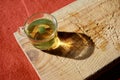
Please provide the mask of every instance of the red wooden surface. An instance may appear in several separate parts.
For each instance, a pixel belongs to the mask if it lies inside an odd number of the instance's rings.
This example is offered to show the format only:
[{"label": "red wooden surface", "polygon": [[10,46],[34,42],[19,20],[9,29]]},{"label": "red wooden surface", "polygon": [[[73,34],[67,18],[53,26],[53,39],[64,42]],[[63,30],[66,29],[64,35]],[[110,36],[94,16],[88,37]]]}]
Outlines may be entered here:
[{"label": "red wooden surface", "polygon": [[68,4],[75,0],[0,0],[0,80],[39,80],[39,78],[35,72],[33,68],[18,45],[13,35],[13,34],[18,28],[18,27],[23,25],[27,17],[28,17],[34,13],[39,12],[48,12],[50,13]]}]

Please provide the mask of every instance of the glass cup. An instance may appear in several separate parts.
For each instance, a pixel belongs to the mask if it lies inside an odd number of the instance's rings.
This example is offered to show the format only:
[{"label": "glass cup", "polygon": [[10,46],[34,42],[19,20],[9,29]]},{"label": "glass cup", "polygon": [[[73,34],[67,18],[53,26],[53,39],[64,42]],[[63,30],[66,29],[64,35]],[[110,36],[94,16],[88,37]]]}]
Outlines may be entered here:
[{"label": "glass cup", "polygon": [[57,36],[57,22],[56,18],[52,15],[47,13],[37,13],[35,14],[34,14],[26,20],[25,24],[23,29],[25,33],[33,45],[37,48],[41,50],[48,50],[52,48],[56,42]]}]

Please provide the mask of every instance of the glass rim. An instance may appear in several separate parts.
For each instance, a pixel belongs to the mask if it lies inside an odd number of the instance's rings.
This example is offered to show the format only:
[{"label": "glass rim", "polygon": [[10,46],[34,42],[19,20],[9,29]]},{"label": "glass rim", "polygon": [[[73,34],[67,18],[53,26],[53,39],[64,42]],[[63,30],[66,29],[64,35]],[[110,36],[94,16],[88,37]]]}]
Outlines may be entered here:
[{"label": "glass rim", "polygon": [[[35,13],[31,15],[31,16],[27,18],[24,24],[24,31],[28,38],[29,37],[31,39],[29,40],[36,41],[39,42],[37,41],[43,42],[48,41],[54,37],[57,31],[57,27],[58,29],[57,25],[58,27],[57,19],[51,14],[44,12],[37,12],[39,13]],[[32,37],[28,36],[26,31],[25,28],[27,24],[27,23],[29,20],[30,19],[35,16],[40,14],[44,14],[42,15],[46,14],[52,17],[53,18],[52,22],[53,22],[55,26],[55,30],[53,32],[48,38],[41,40],[36,40],[33,38]],[[41,19],[42,19],[42,18],[41,17]]]}]

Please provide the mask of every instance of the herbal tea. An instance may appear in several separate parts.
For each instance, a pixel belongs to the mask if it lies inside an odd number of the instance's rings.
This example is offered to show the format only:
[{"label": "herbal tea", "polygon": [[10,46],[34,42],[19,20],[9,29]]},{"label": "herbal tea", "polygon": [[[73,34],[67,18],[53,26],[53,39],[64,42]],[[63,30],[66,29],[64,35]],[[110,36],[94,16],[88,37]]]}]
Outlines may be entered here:
[{"label": "herbal tea", "polygon": [[40,49],[43,50],[49,49],[53,44],[55,41],[56,35],[57,37],[56,30],[56,26],[51,20],[43,18],[44,19],[39,19],[34,21],[30,24],[28,26],[26,30],[25,31],[29,38],[31,39],[32,43],[35,47]]}]

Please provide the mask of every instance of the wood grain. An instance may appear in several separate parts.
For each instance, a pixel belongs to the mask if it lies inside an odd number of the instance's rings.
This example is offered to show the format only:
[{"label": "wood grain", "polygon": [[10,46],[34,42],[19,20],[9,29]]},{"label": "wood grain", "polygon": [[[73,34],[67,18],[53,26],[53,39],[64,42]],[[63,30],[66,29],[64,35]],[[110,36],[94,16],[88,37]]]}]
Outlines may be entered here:
[{"label": "wood grain", "polygon": [[37,49],[32,46],[27,37],[23,37],[18,34],[18,32],[15,32],[14,34],[17,41],[28,58],[30,62],[31,62],[35,69],[41,77],[44,80],[83,80],[90,76],[90,75],[94,74],[99,70],[119,57],[120,57],[120,0],[79,0],[72,3],[53,13],[52,14],[57,18],[59,27],[58,31],[74,32],[86,34],[87,36],[91,37],[91,38],[95,44],[95,48],[93,53],[89,58],[81,60],[76,60],[62,57],[48,54]]}]

